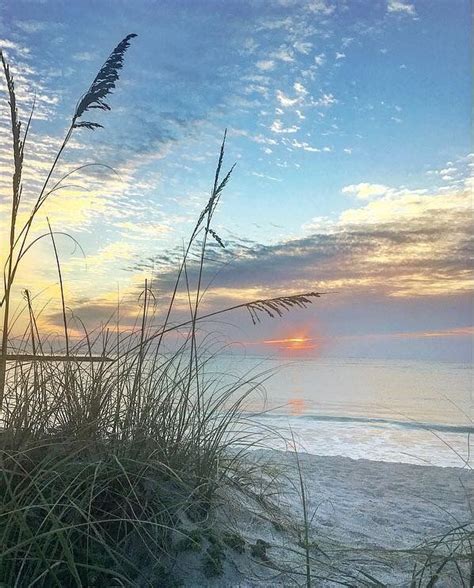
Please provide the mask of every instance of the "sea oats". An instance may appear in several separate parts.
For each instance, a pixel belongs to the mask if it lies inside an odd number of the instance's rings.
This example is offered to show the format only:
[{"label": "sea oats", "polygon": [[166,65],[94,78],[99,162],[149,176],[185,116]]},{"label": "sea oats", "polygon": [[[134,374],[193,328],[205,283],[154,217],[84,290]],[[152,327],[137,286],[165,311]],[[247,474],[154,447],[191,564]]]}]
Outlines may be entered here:
[{"label": "sea oats", "polygon": [[86,112],[92,109],[107,110],[111,110],[105,99],[112,92],[119,77],[119,71],[123,66],[124,55],[130,44],[130,40],[138,35],[135,34],[129,34],[116,46],[96,76],[89,89],[80,100],[73,117],[73,128],[87,128],[93,130],[103,126],[99,124],[87,121],[75,122]]}]

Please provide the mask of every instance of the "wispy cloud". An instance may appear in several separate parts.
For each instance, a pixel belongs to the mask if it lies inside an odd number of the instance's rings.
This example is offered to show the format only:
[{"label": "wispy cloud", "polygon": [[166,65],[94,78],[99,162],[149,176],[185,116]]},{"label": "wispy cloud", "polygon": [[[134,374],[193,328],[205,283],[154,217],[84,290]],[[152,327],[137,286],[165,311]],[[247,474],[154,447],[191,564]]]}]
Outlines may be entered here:
[{"label": "wispy cloud", "polygon": [[275,61],[270,59],[266,60],[263,60],[257,61],[256,65],[259,70],[266,71],[270,71],[274,69],[275,69]]},{"label": "wispy cloud", "polygon": [[82,51],[72,55],[72,59],[82,62],[83,61],[87,62],[96,60],[98,56],[94,53],[89,51]]},{"label": "wispy cloud", "polygon": [[416,14],[415,6],[413,4],[399,0],[389,0],[388,2],[387,9],[389,13],[396,13],[408,15],[415,16]]},{"label": "wispy cloud", "polygon": [[[260,296],[287,291],[337,290],[343,298],[377,293],[386,297],[415,298],[422,296],[446,296],[464,293],[472,289],[472,268],[469,261],[473,246],[470,217],[470,196],[468,191],[452,189],[448,194],[443,191],[430,192],[383,187],[362,207],[345,210],[337,220],[310,221],[305,225],[306,236],[269,245],[255,243],[241,248],[236,241],[223,256],[235,255],[232,263],[222,267],[215,282],[220,292],[211,290],[210,297],[222,295],[222,287],[233,300],[242,300],[252,286]],[[363,186],[374,186],[368,182]]]},{"label": "wispy cloud", "polygon": [[277,90],[276,96],[279,103],[283,108],[285,108],[293,106],[299,103],[300,99],[299,97],[293,98],[291,98],[284,94],[281,90]]},{"label": "wispy cloud", "polygon": [[26,56],[30,54],[29,48],[19,43],[12,41],[7,38],[0,38],[0,48],[5,51],[11,50],[16,53],[22,56]]},{"label": "wispy cloud", "polygon": [[329,152],[331,148],[327,147],[320,148],[309,145],[307,142],[302,142],[298,141],[295,139],[293,139],[290,144],[293,148],[297,149],[301,149],[308,152],[319,153],[324,151]]},{"label": "wispy cloud", "polygon": [[261,173],[257,172],[252,172],[252,175],[256,177],[261,178],[272,181],[281,182],[282,180],[278,178]]},{"label": "wispy cloud", "polygon": [[360,184],[345,186],[342,190],[342,194],[348,194],[355,195],[358,199],[365,200],[371,199],[371,198],[383,196],[389,192],[390,188],[384,185],[379,184],[363,183],[358,183]]},{"label": "wispy cloud", "polygon": [[313,13],[320,14],[327,16],[331,15],[335,10],[335,5],[326,0],[310,0],[307,5],[308,11]]},{"label": "wispy cloud", "polygon": [[14,25],[22,31],[28,34],[41,32],[49,28],[50,23],[42,21],[34,20],[24,20],[18,21]]},{"label": "wispy cloud", "polygon": [[287,127],[285,127],[281,120],[277,119],[271,124],[270,129],[271,131],[278,134],[291,134],[296,133],[299,129],[300,127],[296,125],[291,125]]}]

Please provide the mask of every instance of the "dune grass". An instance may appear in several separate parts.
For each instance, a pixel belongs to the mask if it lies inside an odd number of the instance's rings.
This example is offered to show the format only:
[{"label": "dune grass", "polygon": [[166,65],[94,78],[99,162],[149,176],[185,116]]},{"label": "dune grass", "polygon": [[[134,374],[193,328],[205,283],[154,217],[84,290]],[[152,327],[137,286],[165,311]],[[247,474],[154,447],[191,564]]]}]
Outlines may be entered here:
[{"label": "dune grass", "polygon": [[[53,182],[53,178],[73,133],[93,130],[102,126],[83,117],[94,108],[110,110],[106,100],[118,80],[126,50],[135,35],[129,35],[119,43],[77,104],[68,130],[22,227],[17,224],[22,203],[22,177],[24,153],[34,107],[23,134],[18,114],[14,82],[5,55],[1,54],[10,107],[14,170],[8,254],[4,270],[2,347],[0,353],[0,493],[2,500],[0,519],[0,586],[65,586],[133,585],[174,586],[173,564],[178,546],[189,537],[188,529],[208,517],[216,492],[242,457],[246,447],[259,441],[246,427],[245,402],[260,386],[259,380],[251,377],[222,382],[208,368],[214,352],[199,334],[200,321],[231,310],[246,309],[255,324],[263,316],[276,317],[295,307],[305,307],[320,295],[316,292],[252,301],[206,314],[199,312],[204,289],[203,274],[208,238],[224,245],[212,226],[213,215],[234,168],[223,174],[225,135],[221,147],[210,196],[189,238],[168,304],[157,328],[152,288],[146,281],[134,330],[122,332],[118,316],[111,317],[107,325],[77,340],[70,336],[60,261],[51,222],[47,233],[30,238],[34,222],[46,199],[58,194],[68,174]],[[59,278],[64,337],[61,349],[53,348],[40,331],[30,290],[24,292],[29,327],[19,339],[11,335],[11,306],[16,274],[26,253],[42,238],[50,238]],[[182,281],[189,299],[190,318],[175,325],[170,321]],[[189,284],[190,252],[199,251],[196,284]],[[179,346],[170,352],[165,341],[167,334],[180,332]],[[205,564],[212,570],[209,553]]]}]

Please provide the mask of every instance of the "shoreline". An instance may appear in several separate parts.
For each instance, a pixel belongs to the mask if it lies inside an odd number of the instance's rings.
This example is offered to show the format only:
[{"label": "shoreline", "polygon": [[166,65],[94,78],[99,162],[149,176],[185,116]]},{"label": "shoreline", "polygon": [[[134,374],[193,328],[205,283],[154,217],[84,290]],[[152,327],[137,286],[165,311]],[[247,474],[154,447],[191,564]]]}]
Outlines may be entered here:
[{"label": "shoreline", "polygon": [[346,457],[352,459],[367,459],[371,461],[385,463],[417,465],[424,467],[435,467],[463,469],[473,466],[471,446],[470,427],[463,426],[449,427],[440,425],[438,430],[408,423],[404,426],[382,419],[326,416],[322,418],[316,416],[308,418],[304,416],[269,414],[261,418],[255,417],[256,432],[260,424],[274,430],[277,434],[269,444],[268,449],[283,451],[292,446],[290,430],[294,431],[297,447],[300,452],[323,457]]},{"label": "shoreline", "polygon": [[[412,456],[420,462],[401,461],[386,459],[375,459],[360,457],[354,457],[338,454],[333,454],[313,453],[302,449],[297,451],[299,456],[306,455],[310,457],[325,459],[336,459],[340,458],[355,462],[367,462],[373,464],[388,464],[396,466],[399,465],[413,466],[423,468],[430,468],[443,470],[466,471],[473,471],[473,466],[471,465],[472,459],[469,465],[465,464],[461,465],[448,465],[427,463],[421,458],[414,456]],[[270,447],[263,449],[260,446],[255,448],[251,448],[250,451],[258,452],[261,451],[275,452],[285,454],[291,454],[294,452],[283,449]]]},{"label": "shoreline", "polygon": [[[464,434],[474,434],[474,425],[448,422],[430,422],[416,421],[412,419],[392,419],[387,417],[377,416],[345,415],[314,412],[309,412],[302,414],[289,414],[276,410],[271,412],[264,413],[258,417],[264,420],[265,419],[284,420],[285,419],[305,420],[319,422],[342,423],[395,427],[413,430],[421,430],[431,432],[447,432]],[[249,417],[253,413],[246,413]]]}]

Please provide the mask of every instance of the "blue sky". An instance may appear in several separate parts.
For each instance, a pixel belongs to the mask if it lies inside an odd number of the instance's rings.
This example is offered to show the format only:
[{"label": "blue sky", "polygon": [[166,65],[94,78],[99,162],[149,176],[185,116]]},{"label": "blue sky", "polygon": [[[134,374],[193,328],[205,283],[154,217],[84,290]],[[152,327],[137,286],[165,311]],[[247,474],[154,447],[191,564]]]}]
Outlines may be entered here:
[{"label": "blue sky", "polygon": [[[467,183],[473,163],[469,131],[470,109],[469,1],[388,0],[160,1],[87,1],[75,2],[19,0],[0,2],[0,43],[12,64],[24,114],[35,91],[38,98],[24,192],[33,194],[78,100],[113,47],[128,33],[135,33],[109,112],[94,117],[105,129],[77,132],[61,171],[92,161],[114,166],[121,179],[106,169],[90,168],[79,175],[77,186],[54,198],[45,214],[80,240],[87,257],[87,264],[66,242],[60,245],[71,307],[97,319],[116,298],[117,286],[132,301],[145,274],[160,270],[156,283],[169,284],[171,267],[162,263],[162,254],[179,248],[206,200],[223,130],[228,129],[227,163],[238,162],[214,226],[228,245],[225,259],[236,258],[216,279],[208,301],[209,307],[279,293],[318,289],[340,292],[335,299],[319,304],[318,317],[308,311],[290,318],[286,326],[264,325],[262,337],[305,327],[313,337],[324,331],[327,341],[354,335],[413,333],[413,356],[468,357],[471,337],[455,330],[471,326],[469,246],[471,204]],[[40,302],[55,298],[56,279],[48,266],[37,262],[51,254],[42,245],[24,271],[23,285],[34,277]],[[0,124],[0,166],[8,167],[7,116]],[[8,210],[8,174],[3,174],[0,210]],[[431,333],[438,346],[434,352],[417,333]],[[386,353],[400,353],[400,348],[386,339]],[[342,339],[329,350],[345,349]],[[344,352],[357,354],[360,342]],[[260,337],[249,328],[246,338]]]}]

